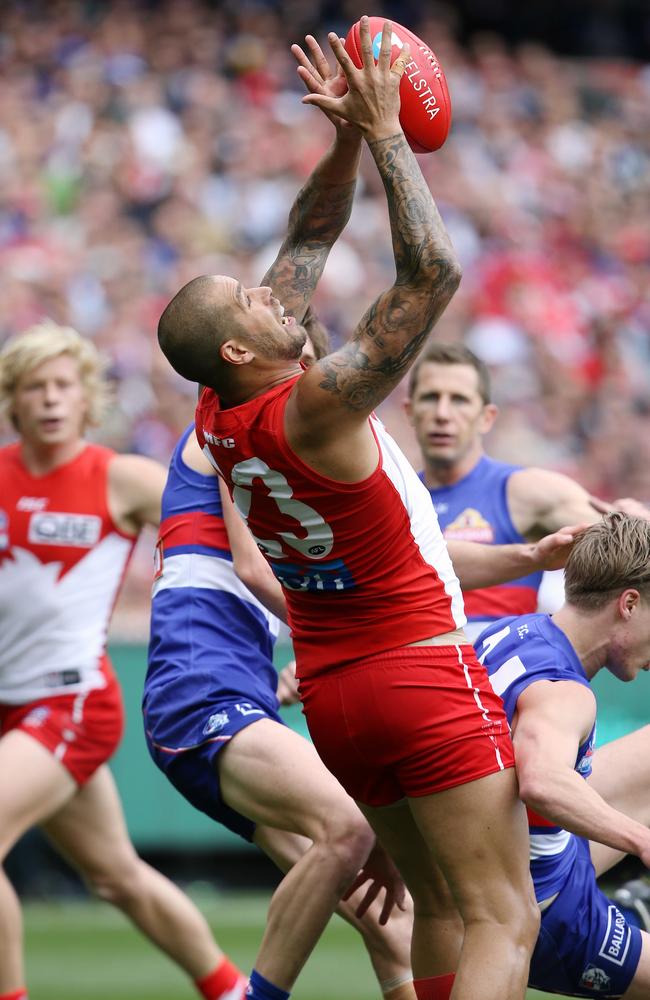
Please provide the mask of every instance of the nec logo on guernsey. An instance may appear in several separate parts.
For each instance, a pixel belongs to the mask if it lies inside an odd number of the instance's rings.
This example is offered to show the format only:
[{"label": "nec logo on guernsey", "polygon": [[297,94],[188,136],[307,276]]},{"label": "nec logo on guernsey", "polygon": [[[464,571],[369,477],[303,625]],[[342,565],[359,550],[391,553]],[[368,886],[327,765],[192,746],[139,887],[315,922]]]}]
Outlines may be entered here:
[{"label": "nec logo on guernsey", "polygon": [[205,427],[202,432],[206,442],[218,447],[231,448],[235,448],[235,442],[234,438],[220,438],[205,430]]},{"label": "nec logo on guernsey", "polygon": [[50,545],[62,545],[83,548],[90,548],[98,542],[101,531],[101,518],[94,515],[48,512],[39,512],[32,515],[29,522],[28,535],[29,542],[33,544]]}]

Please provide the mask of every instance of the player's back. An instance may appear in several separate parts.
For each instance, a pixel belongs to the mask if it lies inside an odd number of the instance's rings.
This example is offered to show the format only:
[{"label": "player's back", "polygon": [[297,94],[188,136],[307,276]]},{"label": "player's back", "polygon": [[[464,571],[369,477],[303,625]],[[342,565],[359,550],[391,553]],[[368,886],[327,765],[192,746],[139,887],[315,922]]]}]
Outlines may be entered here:
[{"label": "player's back", "polygon": [[312,470],[291,450],[284,433],[284,409],[295,380],[290,380],[242,405],[221,411],[213,390],[205,389],[197,410],[196,434],[233,488],[234,502],[246,516],[250,529],[285,591],[300,677],[312,676],[333,666],[457,629],[465,623],[460,589],[424,486],[378,420],[370,420],[378,451],[377,470],[359,483],[336,482]]},{"label": "player's back", "polygon": [[275,617],[266,610],[235,574],[221,505],[217,477],[205,475],[187,466],[181,455],[193,428],[189,426],[174,450],[162,499],[162,517],[156,548],[148,664],[143,704],[148,731],[155,736],[158,724],[164,729],[165,739],[173,742],[174,717],[181,723],[185,706],[196,701],[203,691],[260,698],[275,709],[277,676],[272,664],[273,646],[280,625]]},{"label": "player's back", "polygon": [[0,449],[0,617],[3,639],[0,645],[0,702],[22,703],[44,696],[88,690],[106,684],[105,642],[110,616],[133,548],[134,538],[122,532],[114,523],[108,507],[108,469],[115,453],[102,447],[88,443],[75,458],[43,476],[32,476],[23,463],[19,443]]}]

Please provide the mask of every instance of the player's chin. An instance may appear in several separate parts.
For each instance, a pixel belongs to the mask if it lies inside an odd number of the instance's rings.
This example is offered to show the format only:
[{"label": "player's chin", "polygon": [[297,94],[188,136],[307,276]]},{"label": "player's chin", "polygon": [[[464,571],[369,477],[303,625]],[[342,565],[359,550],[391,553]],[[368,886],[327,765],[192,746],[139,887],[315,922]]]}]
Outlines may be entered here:
[{"label": "player's chin", "polygon": [[307,335],[303,328],[296,328],[295,331],[292,331],[290,339],[287,344],[287,360],[300,360],[307,340]]}]

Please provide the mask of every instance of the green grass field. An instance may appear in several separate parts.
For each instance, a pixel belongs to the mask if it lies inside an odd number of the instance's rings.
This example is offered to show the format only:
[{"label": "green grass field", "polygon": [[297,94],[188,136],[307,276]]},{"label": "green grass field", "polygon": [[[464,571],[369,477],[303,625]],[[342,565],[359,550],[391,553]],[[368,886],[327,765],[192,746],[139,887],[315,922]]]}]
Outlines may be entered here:
[{"label": "green grass field", "polygon": [[[62,901],[58,903],[27,902],[24,908],[28,975],[30,1000],[196,1000],[196,994],[182,973],[135,932],[121,915],[107,905],[83,901]],[[299,1000],[378,1000],[379,994],[369,963],[355,933],[340,920],[334,919],[301,975],[292,996]],[[211,923],[221,946],[245,969],[250,967],[262,934],[268,894],[211,894],[194,897]],[[547,995],[530,990],[528,1000],[543,1000]]]}]

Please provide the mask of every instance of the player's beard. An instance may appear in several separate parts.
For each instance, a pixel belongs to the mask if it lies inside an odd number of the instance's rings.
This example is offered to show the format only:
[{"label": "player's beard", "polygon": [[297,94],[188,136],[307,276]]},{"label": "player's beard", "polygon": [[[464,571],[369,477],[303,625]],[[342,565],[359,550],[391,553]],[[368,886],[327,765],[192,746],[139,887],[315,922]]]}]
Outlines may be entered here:
[{"label": "player's beard", "polygon": [[256,344],[256,351],[260,356],[273,361],[299,361],[307,338],[306,332],[302,326],[297,324],[291,327],[282,327],[286,335],[282,338],[270,335],[258,336]]}]

